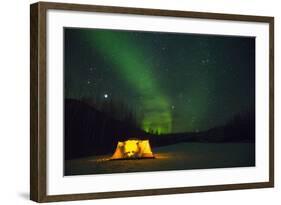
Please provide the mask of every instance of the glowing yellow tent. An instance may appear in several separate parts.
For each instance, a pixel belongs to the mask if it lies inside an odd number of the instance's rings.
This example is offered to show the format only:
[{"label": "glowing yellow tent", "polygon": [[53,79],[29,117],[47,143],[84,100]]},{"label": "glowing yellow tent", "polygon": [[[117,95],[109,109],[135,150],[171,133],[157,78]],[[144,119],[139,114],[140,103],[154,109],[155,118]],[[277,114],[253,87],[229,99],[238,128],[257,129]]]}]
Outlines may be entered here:
[{"label": "glowing yellow tent", "polygon": [[148,140],[141,140],[135,139],[131,139],[123,142],[118,142],[117,147],[114,153],[111,158],[111,159],[115,160],[116,159],[135,159],[150,158],[154,158],[154,156],[153,154]]}]

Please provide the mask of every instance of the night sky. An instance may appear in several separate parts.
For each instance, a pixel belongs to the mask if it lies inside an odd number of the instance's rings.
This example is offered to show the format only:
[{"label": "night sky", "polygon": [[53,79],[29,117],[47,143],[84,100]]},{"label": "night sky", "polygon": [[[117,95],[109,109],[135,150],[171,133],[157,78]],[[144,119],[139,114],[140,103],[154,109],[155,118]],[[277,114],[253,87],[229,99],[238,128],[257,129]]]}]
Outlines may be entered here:
[{"label": "night sky", "polygon": [[142,129],[146,131],[152,130],[161,133],[170,133],[202,131],[225,123],[239,113],[253,112],[255,108],[255,38],[245,37],[222,36],[191,34],[148,32],[90,29],[64,28],[64,65],[65,87],[65,98],[69,98],[81,100],[94,98],[103,101],[121,102],[135,112]]}]

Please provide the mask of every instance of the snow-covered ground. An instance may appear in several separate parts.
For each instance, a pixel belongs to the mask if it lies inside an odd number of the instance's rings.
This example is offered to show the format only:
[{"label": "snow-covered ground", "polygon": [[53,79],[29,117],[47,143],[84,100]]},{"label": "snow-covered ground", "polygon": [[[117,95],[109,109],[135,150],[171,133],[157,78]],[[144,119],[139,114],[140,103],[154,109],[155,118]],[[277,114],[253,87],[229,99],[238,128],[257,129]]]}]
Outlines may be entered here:
[{"label": "snow-covered ground", "polygon": [[215,168],[236,167],[255,166],[255,143],[181,143],[179,144],[171,145],[152,149],[155,155],[156,159],[126,160],[108,160],[111,155],[96,156],[66,161],[65,166],[65,175],[98,174],[129,172],[160,171],[169,170],[198,169]]}]

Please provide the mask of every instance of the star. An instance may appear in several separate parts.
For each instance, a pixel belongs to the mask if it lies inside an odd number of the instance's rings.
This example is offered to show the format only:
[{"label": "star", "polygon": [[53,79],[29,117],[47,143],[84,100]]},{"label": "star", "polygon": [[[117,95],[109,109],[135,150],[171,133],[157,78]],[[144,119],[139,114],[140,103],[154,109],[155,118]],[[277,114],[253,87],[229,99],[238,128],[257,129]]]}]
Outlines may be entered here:
[{"label": "star", "polygon": [[208,58],[204,59],[202,59],[201,62],[201,64],[205,65],[209,63],[210,61],[210,59]]},{"label": "star", "polygon": [[108,94],[104,94],[104,98],[108,98],[109,97]]},{"label": "star", "polygon": [[87,82],[88,85],[92,83],[91,82],[89,79]]}]

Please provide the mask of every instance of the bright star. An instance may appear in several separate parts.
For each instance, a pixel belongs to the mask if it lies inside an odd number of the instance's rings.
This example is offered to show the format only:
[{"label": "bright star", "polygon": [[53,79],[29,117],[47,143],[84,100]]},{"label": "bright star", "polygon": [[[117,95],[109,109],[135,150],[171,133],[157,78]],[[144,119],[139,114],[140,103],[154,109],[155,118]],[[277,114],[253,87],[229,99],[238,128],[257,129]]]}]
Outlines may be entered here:
[{"label": "bright star", "polygon": [[104,94],[104,98],[108,98],[108,94]]}]

